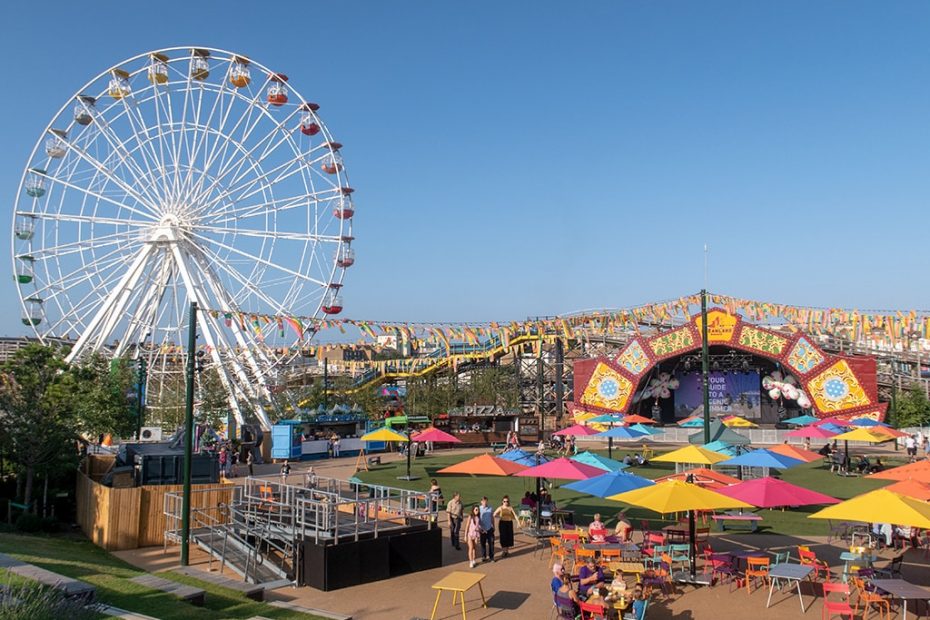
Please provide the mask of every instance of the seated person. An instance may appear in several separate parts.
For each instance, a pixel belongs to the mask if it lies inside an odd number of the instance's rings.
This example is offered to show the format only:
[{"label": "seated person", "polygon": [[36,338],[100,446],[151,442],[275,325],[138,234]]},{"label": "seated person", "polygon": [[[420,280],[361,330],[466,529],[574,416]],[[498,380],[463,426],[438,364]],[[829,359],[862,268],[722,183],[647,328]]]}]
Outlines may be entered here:
[{"label": "seated person", "polygon": [[536,500],[534,499],[529,491],[526,491],[524,496],[521,501],[521,504],[528,506],[532,509],[535,509],[536,505]]},{"label": "seated person", "polygon": [[[572,611],[572,618],[578,612],[580,600],[578,595],[571,587],[567,580],[554,592],[554,602],[559,612],[563,609]],[[560,614],[558,617],[567,617]]]},{"label": "seated person", "polygon": [[634,460],[632,456],[633,455],[627,454],[624,458],[622,462],[626,465],[628,466],[632,466],[634,464]]},{"label": "seated person", "polygon": [[875,473],[880,472],[884,470],[884,465],[881,461],[881,457],[876,457],[875,462],[871,465],[869,469],[870,473]]},{"label": "seated person", "polygon": [[[605,542],[605,534],[603,533],[607,528],[601,520],[601,515],[595,512],[594,519],[589,526],[588,531],[591,542],[597,543],[601,543]],[[602,533],[595,534],[598,530]]]},{"label": "seated person", "polygon": [[832,453],[831,452],[830,444],[825,444],[818,450],[818,454],[822,456],[828,456]]},{"label": "seated person", "polygon": [[568,579],[564,569],[563,565],[559,563],[555,563],[552,567],[553,577],[550,584],[553,595],[557,592],[564,582],[568,582]]},{"label": "seated person", "polygon": [[634,590],[632,602],[630,607],[630,611],[623,616],[624,620],[641,620],[643,619],[646,607],[646,603],[643,590],[640,584],[637,584]]},{"label": "seated person", "polygon": [[632,536],[633,527],[626,515],[625,511],[618,514],[618,521],[615,527],[615,535],[619,542],[627,542],[631,540]]},{"label": "seated person", "polygon": [[603,583],[604,577],[602,569],[598,567],[594,559],[589,557],[580,569],[578,574],[579,578],[578,593],[580,598],[585,600],[591,588]]},{"label": "seated person", "polygon": [[856,466],[858,471],[861,473],[866,473],[870,469],[871,463],[866,455],[862,455],[859,459]]},{"label": "seated person", "polygon": [[648,462],[643,455],[639,454],[635,455],[636,463],[639,466],[646,466],[649,464]]}]

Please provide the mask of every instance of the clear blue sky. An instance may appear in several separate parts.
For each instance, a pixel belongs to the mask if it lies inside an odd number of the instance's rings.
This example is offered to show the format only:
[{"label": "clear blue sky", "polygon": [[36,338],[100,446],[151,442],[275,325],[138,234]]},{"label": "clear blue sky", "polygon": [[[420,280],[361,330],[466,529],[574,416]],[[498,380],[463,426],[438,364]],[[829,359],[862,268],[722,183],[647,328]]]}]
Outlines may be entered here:
[{"label": "clear blue sky", "polygon": [[[0,192],[11,206],[22,168],[36,138],[56,111],[87,79],[125,58],[155,48],[196,44],[238,51],[288,74],[299,91],[322,104],[321,115],[341,142],[357,200],[357,261],[345,282],[346,317],[390,320],[489,320],[634,304],[692,293],[702,287],[702,246],[711,245],[710,289],[739,296],[799,304],[890,308],[930,307],[927,279],[927,213],[930,196],[930,4],[923,2],[510,2],[200,2],[164,0],[140,10],[135,2],[17,2],[5,6],[0,50],[4,67]],[[12,278],[7,277],[0,300],[0,333],[22,333]]]}]

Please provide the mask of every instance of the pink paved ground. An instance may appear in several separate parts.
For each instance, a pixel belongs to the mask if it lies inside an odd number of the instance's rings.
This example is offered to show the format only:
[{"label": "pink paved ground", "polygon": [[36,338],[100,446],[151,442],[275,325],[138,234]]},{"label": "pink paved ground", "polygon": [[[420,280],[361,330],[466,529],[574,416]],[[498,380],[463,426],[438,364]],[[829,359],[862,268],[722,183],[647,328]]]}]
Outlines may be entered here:
[{"label": "pink paved ground", "polygon": [[[268,599],[288,600],[308,607],[346,614],[362,620],[407,620],[429,617],[435,597],[431,585],[453,570],[469,570],[464,552],[455,551],[447,541],[443,546],[443,567],[406,576],[330,592],[322,592],[308,587],[277,590]],[[482,584],[490,606],[483,608],[476,588],[465,597],[469,620],[495,618],[550,619],[552,600],[549,587],[550,576],[548,552],[533,554],[532,542],[518,534],[516,547],[511,557],[477,567],[475,571],[487,574]],[[752,618],[779,620],[790,618],[819,618],[823,601],[818,594],[815,599],[810,583],[802,586],[807,611],[802,617],[796,591],[774,594],[771,608],[765,609],[767,592],[735,590],[725,584],[708,588],[680,588],[668,598],[658,594],[650,605],[648,617],[652,620],[729,619]],[[837,559],[842,550],[836,545],[828,546],[822,538],[757,535],[749,537],[718,535],[713,538],[714,549],[725,550],[744,547],[746,543],[769,549],[793,549],[796,544],[811,544],[819,556],[841,571],[842,563]],[[176,548],[164,556],[160,547],[116,553],[128,562],[150,571],[165,570],[178,566]],[[904,568],[904,578],[925,585],[930,584],[929,563],[922,551],[908,551]],[[313,462],[316,472],[326,476],[348,477],[353,473],[355,459]],[[450,595],[444,594],[436,618],[450,619],[461,617],[460,607],[452,607]],[[205,570],[209,569],[206,555],[198,551],[192,551],[192,562]],[[277,472],[277,466],[263,466],[255,474]],[[887,550],[881,557],[889,559],[894,555]]]}]

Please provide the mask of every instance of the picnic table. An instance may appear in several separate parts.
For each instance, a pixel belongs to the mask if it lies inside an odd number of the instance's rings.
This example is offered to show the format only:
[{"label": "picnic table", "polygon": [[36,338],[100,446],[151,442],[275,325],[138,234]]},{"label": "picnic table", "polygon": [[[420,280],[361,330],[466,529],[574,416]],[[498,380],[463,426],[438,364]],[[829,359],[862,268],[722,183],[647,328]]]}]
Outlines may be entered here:
[{"label": "picnic table", "polygon": [[727,523],[731,528],[736,524],[750,524],[750,532],[756,532],[758,521],[762,521],[762,517],[753,513],[727,513],[711,515],[713,519],[723,532],[727,529]]},{"label": "picnic table", "polygon": [[464,596],[467,591],[477,585],[481,594],[483,607],[487,608],[487,602],[480,582],[487,576],[483,573],[479,573],[466,571],[454,571],[439,581],[433,584],[432,588],[438,591],[430,618],[430,620],[434,620],[441,595],[443,591],[449,591],[453,593],[452,605],[456,605],[456,597],[459,597],[461,606],[463,620],[467,620]]},{"label": "picnic table", "polygon": [[930,589],[918,586],[902,579],[874,579],[870,582],[874,587],[886,593],[893,598],[899,599],[903,601],[903,620],[907,619],[908,606],[907,604],[909,600],[930,600]]},{"label": "picnic table", "polygon": [[798,595],[802,613],[804,613],[805,609],[800,587],[800,582],[810,576],[814,569],[813,566],[807,565],[783,563],[771,566],[769,570],[770,586],[770,590],[766,606],[766,608],[770,607],[771,599],[776,583],[780,580],[785,583],[796,582]]}]

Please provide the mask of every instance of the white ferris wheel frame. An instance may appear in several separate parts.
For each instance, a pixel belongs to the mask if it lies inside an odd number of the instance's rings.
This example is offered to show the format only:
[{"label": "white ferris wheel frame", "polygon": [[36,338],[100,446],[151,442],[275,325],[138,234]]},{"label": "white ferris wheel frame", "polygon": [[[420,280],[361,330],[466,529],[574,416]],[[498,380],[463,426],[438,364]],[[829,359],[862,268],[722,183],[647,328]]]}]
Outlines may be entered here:
[{"label": "white ferris wheel frame", "polygon": [[[276,367],[293,356],[291,350],[265,346],[279,325],[257,324],[248,330],[229,314],[320,316],[325,304],[340,292],[346,268],[337,258],[350,251],[354,205],[339,147],[316,111],[288,82],[289,104],[275,107],[266,98],[268,88],[286,78],[245,56],[216,48],[173,47],[139,54],[101,72],[78,90],[58,111],[35,144],[21,178],[13,218],[11,260],[16,271],[28,260],[32,281],[19,287],[20,305],[41,342],[75,332],[80,334],[67,360],[72,361],[93,350],[147,357],[153,370],[168,368],[166,348],[183,343],[185,299],[215,312],[198,312],[198,330],[228,395],[229,405],[239,424],[245,423],[241,402],[249,402],[263,428],[271,429],[265,404],[272,399],[269,384]],[[235,65],[246,66],[253,77],[247,88],[235,88],[229,80]],[[17,229],[27,220],[50,246],[34,247],[35,237],[17,238]],[[192,75],[196,58],[209,58],[211,79],[197,80]],[[147,79],[159,56],[167,57],[164,83]],[[57,160],[41,148],[57,135],[67,154]],[[301,142],[301,119],[313,120],[320,138]],[[76,105],[85,107],[94,121],[81,126],[71,112]],[[27,183],[38,178],[47,188],[39,197],[26,196]],[[119,97],[107,96],[119,78],[126,78]],[[306,225],[286,226],[299,215]],[[230,127],[226,126],[237,109],[243,110]],[[106,106],[87,104],[87,94]],[[147,104],[155,119],[142,112]]]}]

